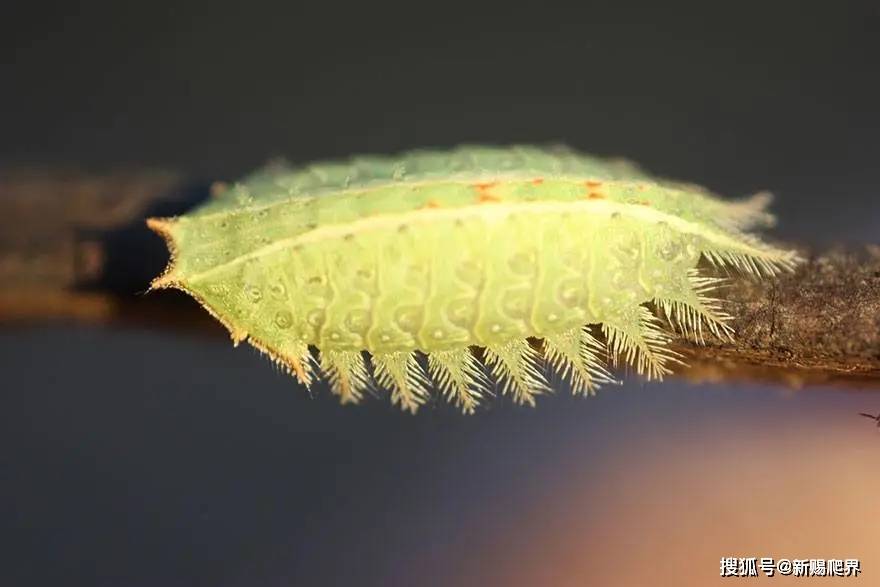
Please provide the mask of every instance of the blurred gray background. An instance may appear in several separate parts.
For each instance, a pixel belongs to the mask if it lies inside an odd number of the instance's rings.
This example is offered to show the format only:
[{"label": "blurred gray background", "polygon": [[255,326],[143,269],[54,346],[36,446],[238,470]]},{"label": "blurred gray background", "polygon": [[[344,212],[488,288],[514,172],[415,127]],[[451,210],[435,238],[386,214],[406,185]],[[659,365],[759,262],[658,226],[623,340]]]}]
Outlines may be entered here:
[{"label": "blurred gray background", "polygon": [[[112,330],[61,325],[0,331],[0,537],[3,541],[0,583],[7,585],[586,585],[639,585],[654,575],[658,584],[705,585],[717,580],[719,556],[862,557],[866,584],[880,583],[879,534],[857,521],[877,510],[879,436],[858,411],[880,411],[880,398],[865,392],[642,383],[634,379],[585,401],[560,393],[524,410],[501,398],[470,418],[438,402],[414,417],[398,413],[382,400],[342,408],[322,389],[311,397],[249,348],[234,349],[225,341],[138,330]],[[468,142],[563,142],[592,153],[627,156],[656,173],[701,183],[732,197],[766,189],[775,193],[779,238],[816,243],[880,241],[878,134],[880,130],[880,9],[873,2],[795,3],[588,4],[559,8],[541,2],[481,11],[476,5],[270,4],[184,1],[167,3],[5,6],[0,22],[0,164],[76,164],[97,171],[129,164],[171,168],[203,180],[234,179],[279,154],[295,161]],[[808,462],[816,473],[801,478]]]}]

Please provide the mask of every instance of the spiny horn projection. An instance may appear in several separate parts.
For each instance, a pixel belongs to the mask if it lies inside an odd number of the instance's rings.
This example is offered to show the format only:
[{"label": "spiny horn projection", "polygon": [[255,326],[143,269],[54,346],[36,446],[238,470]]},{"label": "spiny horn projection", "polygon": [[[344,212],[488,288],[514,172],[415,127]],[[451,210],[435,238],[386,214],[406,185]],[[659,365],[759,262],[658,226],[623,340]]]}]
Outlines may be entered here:
[{"label": "spiny horn projection", "polygon": [[501,386],[502,393],[506,395],[510,394],[516,403],[522,404],[535,405],[535,396],[550,392],[550,387],[541,371],[540,362],[540,355],[532,348],[527,339],[515,339],[501,345],[491,345],[486,347],[485,361],[491,372]]},{"label": "spiny horn projection", "polygon": [[624,317],[618,316],[603,324],[602,328],[606,338],[612,364],[617,365],[622,358],[626,363],[635,366],[637,373],[644,375],[651,379],[662,379],[664,375],[672,374],[666,363],[675,362],[681,363],[680,355],[668,347],[671,337],[660,328],[657,318],[645,307],[639,306],[635,313]]},{"label": "spiny horn projection", "polygon": [[357,403],[362,397],[363,393],[368,387],[370,379],[361,351],[343,351],[329,350],[321,353],[320,364],[330,383],[333,393],[339,397],[342,403]]},{"label": "spiny horn projection", "polygon": [[415,413],[429,396],[430,381],[418,363],[413,353],[405,352],[396,352],[394,353],[373,355],[372,359],[375,369],[376,378],[379,384],[391,389],[391,402],[405,410]]},{"label": "spiny horn projection", "polygon": [[488,382],[482,368],[469,348],[450,350],[436,351],[428,355],[428,363],[429,371],[436,385],[449,401],[454,402],[465,414],[472,414],[481,400],[488,392]]},{"label": "spiny horn projection", "polygon": [[562,379],[569,379],[572,392],[578,395],[593,395],[599,383],[610,383],[614,381],[600,360],[599,355],[603,350],[601,344],[590,334],[586,328],[577,327],[558,334],[546,336],[543,341],[544,356],[547,362]]},{"label": "spiny horn projection", "polygon": [[722,339],[733,340],[733,328],[728,324],[733,318],[722,309],[721,301],[709,295],[727,280],[721,278],[700,276],[696,269],[690,269],[684,286],[679,288],[677,295],[666,294],[655,299],[654,302],[672,326],[682,335],[704,345],[703,324],[715,336]]}]

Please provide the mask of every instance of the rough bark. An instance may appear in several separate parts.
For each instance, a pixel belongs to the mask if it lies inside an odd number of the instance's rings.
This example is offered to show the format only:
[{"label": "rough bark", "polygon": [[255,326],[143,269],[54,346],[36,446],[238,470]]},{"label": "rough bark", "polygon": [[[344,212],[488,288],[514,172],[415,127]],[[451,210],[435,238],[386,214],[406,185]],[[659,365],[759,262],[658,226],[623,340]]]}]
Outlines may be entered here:
[{"label": "rough bark", "polygon": [[872,244],[859,249],[837,249],[821,252],[802,251],[809,260],[795,272],[771,280],[735,279],[722,293],[728,312],[735,317],[732,324],[737,334],[733,342],[708,339],[706,346],[684,345],[690,367],[683,374],[693,379],[745,378],[781,381],[795,387],[811,383],[838,382],[864,386],[880,387],[880,247]]},{"label": "rough bark", "polygon": [[[143,295],[151,278],[160,273],[168,258],[161,240],[145,228],[144,217],[179,215],[209,196],[210,185],[161,170],[130,169],[91,174],[76,169],[32,168],[0,170],[0,299],[0,324],[7,327],[63,319],[114,325],[129,324],[222,335],[221,327],[182,294],[169,292]],[[690,379],[718,381],[737,379],[783,382],[793,387],[814,383],[845,384],[880,388],[880,245],[867,245],[860,249],[803,252],[810,260],[795,273],[762,280],[735,277],[721,294],[735,318],[736,341],[710,339],[702,346],[683,341],[678,344],[689,365],[680,372]]]}]

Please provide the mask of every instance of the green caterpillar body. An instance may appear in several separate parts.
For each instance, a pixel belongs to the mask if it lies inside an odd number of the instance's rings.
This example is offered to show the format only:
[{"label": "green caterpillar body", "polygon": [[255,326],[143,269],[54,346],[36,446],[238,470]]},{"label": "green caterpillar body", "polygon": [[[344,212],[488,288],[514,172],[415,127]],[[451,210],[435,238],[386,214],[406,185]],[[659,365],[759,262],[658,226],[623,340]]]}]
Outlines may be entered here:
[{"label": "green caterpillar body", "polygon": [[[192,213],[176,219],[150,219],[149,226],[166,237],[174,259],[153,287],[176,287],[192,294],[229,329],[235,342],[246,339],[294,372],[305,386],[312,383],[316,364],[310,346],[321,352],[317,364],[343,401],[357,401],[372,379],[363,351],[369,352],[376,380],[392,391],[392,401],[413,412],[427,399],[431,380],[467,412],[473,411],[488,382],[471,347],[484,347],[484,361],[505,392],[521,403],[533,403],[535,395],[548,390],[538,354],[527,339],[541,339],[544,357],[581,393],[610,378],[599,358],[603,347],[586,326],[600,325],[612,364],[621,358],[650,378],[660,378],[677,358],[668,348],[670,336],[644,304],[652,301],[682,333],[700,338],[703,324],[719,336],[732,334],[718,303],[706,295],[718,281],[697,274],[700,257],[759,276],[795,266],[797,255],[765,245],[744,230],[773,223],[763,195],[730,204],[696,186],[657,180],[625,162],[603,160],[564,149],[463,147],[450,151],[416,151],[396,157],[357,157],[345,163],[321,163],[294,170],[273,166],[226,190]],[[416,359],[416,352],[427,354],[427,374]]]}]

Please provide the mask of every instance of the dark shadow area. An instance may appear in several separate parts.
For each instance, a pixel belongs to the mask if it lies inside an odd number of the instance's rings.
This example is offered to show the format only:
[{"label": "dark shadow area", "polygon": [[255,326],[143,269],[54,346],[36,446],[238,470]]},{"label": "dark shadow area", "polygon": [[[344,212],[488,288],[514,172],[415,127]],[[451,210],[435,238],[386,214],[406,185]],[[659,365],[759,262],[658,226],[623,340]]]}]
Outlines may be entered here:
[{"label": "dark shadow area", "polygon": [[98,291],[124,297],[144,294],[153,278],[162,273],[169,260],[168,250],[162,238],[146,226],[145,219],[153,217],[169,217],[183,214],[206,200],[210,193],[210,183],[194,181],[176,186],[172,192],[155,200],[143,211],[141,216],[127,224],[111,230],[76,229],[76,238],[79,244],[78,250],[88,250],[86,243],[96,246],[102,256],[101,273],[92,279],[86,279],[75,284],[76,288],[83,291]]}]

